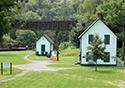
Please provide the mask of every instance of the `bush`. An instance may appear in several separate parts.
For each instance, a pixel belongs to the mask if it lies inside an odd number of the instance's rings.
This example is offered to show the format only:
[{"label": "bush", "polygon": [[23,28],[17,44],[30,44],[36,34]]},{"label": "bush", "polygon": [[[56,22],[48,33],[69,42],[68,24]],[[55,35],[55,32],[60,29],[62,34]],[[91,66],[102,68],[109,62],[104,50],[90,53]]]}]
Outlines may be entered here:
[{"label": "bush", "polygon": [[118,48],[117,51],[117,56],[120,57],[121,57],[122,49],[123,48]]},{"label": "bush", "polygon": [[74,46],[70,46],[66,49],[76,49],[76,47]]},{"label": "bush", "polygon": [[69,44],[68,42],[64,42],[60,43],[59,47],[59,51],[62,50],[67,49]]}]

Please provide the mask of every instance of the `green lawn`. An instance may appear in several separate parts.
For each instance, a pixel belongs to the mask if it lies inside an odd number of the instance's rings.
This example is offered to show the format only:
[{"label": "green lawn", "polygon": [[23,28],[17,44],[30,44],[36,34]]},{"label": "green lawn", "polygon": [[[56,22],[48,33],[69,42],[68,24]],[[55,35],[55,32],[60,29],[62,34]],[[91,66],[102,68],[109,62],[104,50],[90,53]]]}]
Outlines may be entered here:
[{"label": "green lawn", "polygon": [[[73,63],[79,60],[79,57],[78,57],[80,50],[78,49],[66,49],[68,50],[63,50],[58,53],[60,53],[59,56],[59,62],[56,61],[52,63]],[[28,59],[33,60],[49,60],[51,59],[45,56],[37,56],[34,54],[30,56],[29,55]]]},{"label": "green lawn", "polygon": [[[64,50],[60,51],[59,60],[60,61],[51,61],[51,63],[58,63],[58,64],[54,64],[48,65],[46,66],[53,67],[80,67],[80,65],[75,65],[74,63],[78,61],[79,61],[79,56],[78,56],[80,52],[80,50],[78,49],[66,49],[68,50]],[[59,64],[60,62],[62,64]]]},{"label": "green lawn", "polygon": [[13,65],[26,64],[31,63],[31,62],[23,59],[24,56],[28,54],[33,53],[33,51],[11,51],[7,52],[0,52],[0,63],[3,62],[12,62]]},{"label": "green lawn", "polygon": [[[12,65],[25,64],[31,63],[32,62],[23,59],[24,56],[33,52],[34,51],[10,51],[8,52],[0,52],[0,63],[5,62],[12,62]],[[9,72],[9,68],[4,68],[4,75],[1,75],[0,73],[0,80],[1,80],[5,79],[10,78],[15,75],[21,72],[22,70],[16,68],[12,68],[13,72],[12,73],[14,74],[10,75]],[[0,66],[1,68],[1,63]],[[1,69],[0,72],[1,74]]]},{"label": "green lawn", "polygon": [[49,60],[51,59],[45,56],[37,56],[34,54],[33,54],[29,56],[28,59],[33,60]]},{"label": "green lawn", "polygon": [[57,68],[62,67],[82,67],[80,65],[76,65],[69,63],[70,64],[63,63],[59,63],[61,64],[56,64],[46,65],[49,67],[59,67]]},{"label": "green lawn", "polygon": [[[21,69],[13,68],[12,69],[12,74],[10,76],[10,69],[8,68],[4,68],[3,75],[0,74],[0,81],[6,79],[10,78],[14,76],[22,71]],[[1,69],[0,72],[1,74]],[[1,87],[0,86],[0,88],[1,88]],[[5,87],[4,86],[4,88],[5,88]]]},{"label": "green lawn", "polygon": [[[108,82],[106,83],[104,80],[100,81],[98,80],[87,79],[87,77],[84,76],[84,72],[85,70],[84,69],[75,69],[75,70],[63,70],[63,71],[57,71],[57,72],[30,72],[25,75],[16,79],[2,84],[2,85],[0,85],[1,88],[119,88],[117,86],[109,84]],[[79,76],[80,73],[77,72],[83,71],[83,73],[81,73],[81,75]],[[69,71],[71,71],[72,73],[71,74],[66,74],[69,73]],[[91,70],[89,73],[93,74],[93,72]],[[97,74],[97,76],[100,74],[101,74],[101,73]],[[77,75],[77,73],[78,73],[78,76],[74,76]],[[105,78],[105,76],[101,78]],[[104,75],[106,74],[104,73]],[[80,76],[82,76],[81,78]],[[114,82],[113,80],[112,82]],[[75,72],[73,73],[73,72]],[[89,76],[89,74],[88,75]],[[111,75],[113,75],[111,74]],[[80,70],[80,71],[79,70]],[[75,73],[75,74],[74,73]],[[103,74],[103,73],[102,73]],[[108,73],[107,73],[108,74]],[[110,74],[110,73],[109,73]],[[84,78],[85,77],[85,78]],[[90,78],[90,77],[89,77]],[[85,78],[86,78],[86,79]],[[103,81],[104,81],[104,82]]]},{"label": "green lawn", "polygon": [[[69,69],[57,71],[53,71],[35,72],[29,72],[23,76],[20,77],[10,81],[0,84],[0,88],[120,88],[118,87],[123,88],[125,87],[125,69],[123,69],[112,67],[98,67],[98,71],[96,73],[95,68],[96,67],[88,67],[76,65],[73,63],[79,61],[79,58],[75,53],[79,54],[78,48],[73,50],[64,50],[60,52],[60,57],[59,61],[52,61],[53,63],[57,63],[55,64],[49,65],[47,66],[56,67],[78,67],[80,68]],[[19,52],[0,52],[0,60],[8,62],[13,61],[14,64],[29,63],[31,63],[22,59],[23,57],[24,56],[28,54],[33,52],[34,51],[29,51],[23,52],[25,51],[21,51]],[[0,75],[0,80],[10,78],[20,72],[22,71],[13,67],[13,75],[9,75],[9,72],[6,68],[5,71],[4,75]],[[48,58],[41,56],[31,55],[29,58],[33,60],[49,60]],[[19,60],[13,60],[12,57],[13,57]],[[68,54],[69,56],[68,55],[67,57],[67,53],[71,53],[73,54]],[[5,57],[7,57],[6,61],[5,58]]]},{"label": "green lawn", "polygon": [[78,56],[80,53],[80,49],[68,49],[60,51],[60,55],[63,56]]}]

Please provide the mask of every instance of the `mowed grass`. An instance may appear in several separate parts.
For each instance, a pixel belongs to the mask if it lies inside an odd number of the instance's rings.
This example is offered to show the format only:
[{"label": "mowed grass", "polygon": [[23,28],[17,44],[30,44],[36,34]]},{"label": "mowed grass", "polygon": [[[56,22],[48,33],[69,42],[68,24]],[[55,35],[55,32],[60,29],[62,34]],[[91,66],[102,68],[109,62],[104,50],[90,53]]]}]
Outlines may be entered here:
[{"label": "mowed grass", "polygon": [[60,55],[63,56],[76,56],[77,57],[80,53],[80,49],[67,49],[60,51]]},{"label": "mowed grass", "polygon": [[[59,61],[52,61],[53,63],[57,62],[57,64],[53,64],[50,66],[55,67],[73,67],[77,66],[80,68],[69,69],[56,71],[52,71],[38,72],[29,72],[23,76],[20,77],[10,81],[6,82],[2,84],[0,84],[0,88],[124,88],[125,86],[125,69],[113,67],[98,67],[98,71],[96,73],[95,68],[96,67],[89,67],[81,66],[79,67],[79,65],[74,65],[74,61],[75,62],[79,60],[79,57],[77,56],[65,56],[65,50],[60,52],[60,57],[63,57],[59,59],[61,60]],[[9,75],[8,71],[6,69],[5,76],[9,77],[8,75]],[[18,70],[17,68],[17,73],[20,72],[19,68]],[[69,60],[65,59],[68,58]],[[5,77],[4,76],[0,76],[3,77]],[[64,53],[61,53],[62,52]]]},{"label": "mowed grass", "polygon": [[[30,63],[32,62],[23,59],[24,56],[28,54],[33,53],[33,51],[11,51],[7,52],[0,52],[0,63],[5,62],[12,62],[12,65],[26,64]],[[4,68],[3,75],[0,74],[0,80],[6,79],[10,78],[19,73],[23,70],[20,69],[14,68],[12,68],[12,75],[10,75],[10,69],[8,68]],[[0,66],[1,68],[1,63]],[[1,74],[1,69],[0,72]]]},{"label": "mowed grass", "polygon": [[80,65],[70,64],[71,63],[67,64],[66,63],[64,64],[56,64],[46,65],[49,67],[54,67],[58,68],[67,67],[82,67]]},{"label": "mowed grass", "polygon": [[[73,63],[79,60],[78,54],[79,56],[80,50],[78,49],[65,49],[67,50],[63,50],[58,53],[60,53],[59,56],[59,61],[55,61],[51,63]],[[33,60],[49,60],[51,59],[45,56],[38,56],[34,54],[30,56],[29,55],[28,59]]]},{"label": "mowed grass", "polygon": [[[78,62],[79,61],[79,57],[80,51],[79,49],[65,49],[67,50],[63,50],[58,53],[60,53],[59,57],[59,61],[51,61],[51,63],[58,63],[58,64],[54,64],[48,65],[46,66],[53,67],[80,67],[80,65],[75,65],[74,63]],[[59,64],[59,63],[60,63],[61,64]]]},{"label": "mowed grass", "polygon": [[33,54],[29,56],[28,59],[33,60],[49,60],[51,59],[45,56],[38,56],[34,54]]},{"label": "mowed grass", "polygon": [[8,52],[0,52],[0,63],[5,62],[12,62],[12,66],[13,65],[26,64],[31,63],[31,62],[23,59],[24,56],[29,54],[34,52],[32,51],[10,51]]},{"label": "mowed grass", "polygon": [[[73,70],[65,70],[54,72],[30,72],[23,76],[11,81],[4,83],[1,85],[0,86],[2,88],[119,88],[115,85],[111,85],[111,84],[107,82],[107,84],[105,81],[103,82],[103,79],[102,80],[102,81],[89,79],[87,78],[89,75],[88,73],[88,75],[86,78],[84,75],[84,71],[85,73],[86,69],[75,69]],[[74,76],[78,74],[79,75],[80,73],[79,72],[81,71],[81,75],[79,76]],[[90,69],[89,73],[94,74],[93,73]],[[106,74],[112,75],[113,73],[112,74],[108,73]],[[72,72],[71,75],[69,72],[71,71]],[[97,77],[99,74],[101,73],[97,73]],[[103,76],[101,77],[104,78],[106,77],[104,75],[104,77]],[[108,75],[107,79],[109,77]],[[69,74],[67,74],[68,72]],[[114,82],[113,80],[112,82]],[[105,72],[104,74],[105,75]]]},{"label": "mowed grass", "polygon": [[[10,74],[10,69],[8,68],[4,68],[3,71],[3,75],[0,74],[0,81],[6,79],[10,78],[14,76],[22,71],[21,69],[13,68],[12,69],[12,74]],[[1,69],[0,72],[1,74]],[[0,88],[1,88],[1,87],[0,86]],[[5,88],[5,87],[4,86],[4,88]]]}]

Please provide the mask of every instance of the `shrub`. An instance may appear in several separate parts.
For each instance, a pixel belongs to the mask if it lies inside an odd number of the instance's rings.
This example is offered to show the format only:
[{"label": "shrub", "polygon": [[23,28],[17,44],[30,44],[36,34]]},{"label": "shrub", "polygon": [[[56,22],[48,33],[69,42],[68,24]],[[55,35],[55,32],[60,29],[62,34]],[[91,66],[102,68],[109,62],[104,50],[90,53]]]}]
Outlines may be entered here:
[{"label": "shrub", "polygon": [[122,49],[123,48],[118,48],[117,51],[117,56],[120,57],[121,57]]},{"label": "shrub", "polygon": [[60,43],[59,47],[59,51],[62,50],[67,49],[69,44],[68,42],[64,42]]},{"label": "shrub", "polygon": [[76,49],[76,47],[74,46],[70,46],[66,49]]}]

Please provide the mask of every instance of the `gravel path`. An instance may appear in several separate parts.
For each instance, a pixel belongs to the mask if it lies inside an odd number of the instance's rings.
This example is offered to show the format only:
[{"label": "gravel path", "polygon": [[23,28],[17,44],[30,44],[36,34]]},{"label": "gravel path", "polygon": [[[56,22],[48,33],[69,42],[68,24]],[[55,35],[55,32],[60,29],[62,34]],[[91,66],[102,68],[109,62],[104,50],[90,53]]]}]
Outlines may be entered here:
[{"label": "gravel path", "polygon": [[29,64],[17,65],[13,65],[13,67],[18,68],[24,70],[22,72],[16,75],[11,78],[3,80],[0,81],[0,85],[1,84],[8,81],[12,80],[24,75],[28,72],[35,71],[56,71],[66,69],[72,69],[72,67],[62,68],[58,68],[48,67],[46,66],[50,64],[54,64],[55,63],[50,63],[50,61],[37,61],[29,60],[28,57],[29,56],[35,53],[31,53],[31,54],[24,56],[23,59],[33,62]]},{"label": "gravel path", "polygon": [[24,59],[32,62],[33,63],[21,65],[14,65],[13,67],[17,68],[28,71],[56,71],[66,69],[71,69],[71,67],[69,68],[70,67],[66,68],[59,68],[47,67],[47,65],[52,64],[56,64],[54,63],[50,63],[50,60],[44,61],[37,61],[29,60],[28,57],[29,56],[35,53],[32,53],[23,57]]}]

